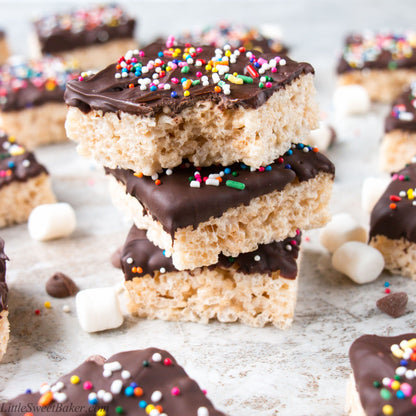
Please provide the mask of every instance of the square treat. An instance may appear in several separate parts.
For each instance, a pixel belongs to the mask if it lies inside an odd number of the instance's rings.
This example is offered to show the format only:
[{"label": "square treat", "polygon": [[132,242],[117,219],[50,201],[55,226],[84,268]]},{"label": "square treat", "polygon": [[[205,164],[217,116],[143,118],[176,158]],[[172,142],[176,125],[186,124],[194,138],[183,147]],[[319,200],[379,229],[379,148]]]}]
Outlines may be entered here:
[{"label": "square treat", "polygon": [[114,178],[111,191],[114,204],[130,216],[138,228],[146,229],[148,238],[172,257],[174,266],[179,270],[192,269],[217,263],[219,254],[235,257],[239,254],[254,251],[260,245],[282,240],[295,233],[297,229],[322,227],[329,219],[328,207],[334,175],[334,166],[325,156],[302,144],[298,144],[275,162],[267,167],[254,170],[243,164],[235,164],[226,168],[219,166],[198,169],[187,163],[172,170],[168,169],[152,179],[125,169],[106,169]]},{"label": "square treat", "polygon": [[3,65],[8,57],[9,57],[9,50],[8,46],[5,32],[2,30],[0,30],[0,65]]},{"label": "square treat", "polygon": [[33,153],[29,152],[22,146],[16,143],[14,137],[9,137],[4,133],[0,131],[0,199],[2,202],[0,206],[0,227],[27,221],[27,220],[32,209],[41,204],[53,203],[56,202],[55,197],[52,191],[48,173],[44,166],[38,163]]},{"label": "square treat", "polygon": [[350,349],[349,353],[351,365],[353,372],[348,384],[346,409],[348,416],[382,416],[386,415],[403,416],[408,416],[416,414],[416,398],[415,394],[416,382],[415,374],[416,368],[416,362],[414,357],[416,349],[416,334],[406,334],[393,337],[382,337],[374,335],[365,335],[355,340]]},{"label": "square treat", "polygon": [[377,249],[383,254],[385,261],[385,267],[392,272],[416,279],[416,167],[416,163],[412,163],[392,176],[392,180],[372,210],[370,222],[370,244]]},{"label": "square treat", "polygon": [[17,136],[21,144],[30,149],[42,144],[66,141],[66,135],[64,126],[67,110],[63,99],[66,82],[79,76],[79,69],[59,58],[48,57],[38,60],[27,60],[21,57],[13,57],[4,65],[0,69],[0,127],[9,134]]},{"label": "square treat", "polygon": [[228,165],[238,161],[257,168],[269,164],[290,148],[290,144],[307,135],[311,129],[317,127],[318,117],[313,80],[313,69],[308,63],[298,63],[270,52],[264,54],[237,49],[221,49],[210,46],[173,46],[172,38],[166,44],[154,43],[139,51],[130,51],[117,62],[97,74],[68,84],[65,97],[69,108],[66,125],[68,137],[78,142],[78,150],[81,155],[92,157],[105,166],[112,168],[119,166],[150,176],[164,168],[175,168],[186,158],[198,166],[217,164]]},{"label": "square treat", "polygon": [[[119,414],[130,416],[134,415],[167,416],[226,416],[223,412],[216,410],[205,394],[168,352],[154,348],[122,352],[114,355],[108,359],[98,355],[92,356],[77,368],[62,377],[55,383],[41,385],[39,392],[22,394],[2,404],[2,416],[16,416],[16,408],[21,410],[18,414],[22,415],[29,410],[33,416],[66,414],[73,416],[83,415],[112,416]],[[67,409],[82,409],[77,411]]]},{"label": "square treat", "polygon": [[402,168],[411,161],[412,157],[416,155],[416,82],[413,82],[410,87],[403,92],[394,102],[391,110],[385,121],[385,132],[380,149],[380,167],[384,170],[391,172],[396,171]]},{"label": "square treat", "polygon": [[78,9],[68,13],[44,16],[34,22],[35,33],[32,42],[32,55],[38,58],[44,54],[50,54],[62,57],[66,60],[76,60],[82,69],[86,70],[103,68],[119,57],[125,50],[137,48],[137,43],[134,38],[135,20],[126,14],[120,6],[111,4]]},{"label": "square treat", "polygon": [[282,241],[259,246],[256,251],[233,257],[220,256],[217,264],[192,270],[178,271],[173,265],[171,258],[164,256],[163,251],[146,238],[146,232],[133,226],[121,251],[121,265],[125,275],[126,284],[130,297],[130,311],[142,317],[207,323],[212,319],[217,319],[222,322],[234,322],[239,321],[250,326],[261,327],[269,323],[283,329],[289,327],[293,319],[297,293],[297,278],[298,270],[297,261],[299,254],[301,237],[299,229],[295,235]]},{"label": "square treat", "polygon": [[353,34],[347,37],[337,69],[339,85],[360,84],[367,90],[372,101],[390,102],[398,96],[406,86],[416,79],[416,32],[392,33],[376,33],[369,32],[361,34]]},{"label": "square treat", "polygon": [[9,338],[9,332],[8,309],[8,287],[6,281],[6,260],[9,260],[4,251],[4,241],[0,237],[0,361],[1,361],[6,351]]}]

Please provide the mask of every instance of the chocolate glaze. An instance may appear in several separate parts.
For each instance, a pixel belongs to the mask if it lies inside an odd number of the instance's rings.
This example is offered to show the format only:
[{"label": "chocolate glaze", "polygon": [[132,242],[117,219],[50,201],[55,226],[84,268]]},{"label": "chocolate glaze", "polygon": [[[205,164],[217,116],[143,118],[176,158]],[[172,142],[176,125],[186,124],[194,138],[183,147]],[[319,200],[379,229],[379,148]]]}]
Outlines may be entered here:
[{"label": "chocolate glaze", "polygon": [[[374,335],[364,335],[357,339],[352,345],[350,349],[349,354],[358,393],[366,416],[383,416],[382,408],[386,403],[394,407],[394,416],[410,416],[415,415],[416,408],[411,402],[410,398],[398,399],[392,390],[388,389],[392,394],[391,400],[384,400],[380,395],[381,388],[377,388],[372,384],[376,381],[381,382],[384,377],[394,378],[396,368],[400,366],[400,360],[392,355],[390,348],[392,344],[399,344],[403,340],[409,340],[416,337],[416,334],[412,333],[391,337],[381,337]],[[414,392],[416,386],[416,379],[409,380],[403,377],[402,381],[411,385]],[[416,366],[414,361],[409,360],[408,368],[414,370]]]},{"label": "chocolate glaze", "polygon": [[16,181],[20,182],[24,182],[43,173],[48,173],[44,166],[38,163],[33,153],[28,151],[6,135],[4,132],[0,132],[0,188]]},{"label": "chocolate glaze", "polygon": [[[0,414],[4,416],[11,416],[22,415],[29,410],[35,416],[64,413],[69,416],[94,415],[98,409],[104,408],[108,416],[116,415],[116,407],[121,406],[124,410],[122,414],[128,416],[139,415],[147,415],[145,409],[139,407],[139,402],[143,400],[148,404],[161,405],[164,413],[173,416],[197,415],[198,407],[206,407],[210,416],[226,416],[221,412],[216,410],[194,380],[190,379],[184,370],[168,352],[154,348],[149,348],[144,350],[129,351],[116,354],[108,359],[106,363],[119,362],[124,370],[129,371],[131,376],[127,379],[122,379],[120,370],[113,371],[111,377],[103,377],[103,361],[96,358],[86,361],[68,374],[57,380],[64,382],[64,387],[59,391],[67,395],[67,400],[60,404],[53,400],[48,406],[42,407],[38,406],[38,401],[41,396],[40,393],[22,394],[0,406]],[[101,389],[110,392],[113,380],[122,380],[122,389],[119,394],[113,393],[111,403],[104,403],[101,399],[97,405],[88,405],[88,395]],[[139,397],[125,395],[125,390],[133,382],[143,389],[143,395]],[[160,401],[152,402],[151,397],[154,391],[162,392],[162,397]],[[80,379],[79,384],[73,384],[69,381],[72,375],[77,375]],[[83,389],[84,381],[90,381],[93,386],[90,390]],[[180,390],[180,394],[175,396],[170,392],[175,386]],[[152,360],[155,353],[160,354],[162,359],[160,362]],[[165,359],[171,360],[171,365],[165,365]],[[60,411],[58,406],[62,406]]]},{"label": "chocolate glaze", "polygon": [[[141,90],[138,85],[138,79],[153,77],[154,69],[140,76],[135,76],[131,71],[129,77],[116,79],[114,74],[122,72],[117,68],[117,63],[111,65],[100,72],[82,81],[75,80],[69,83],[65,94],[65,98],[68,105],[77,107],[85,113],[92,109],[107,112],[113,112],[122,111],[138,115],[153,116],[167,110],[171,116],[178,114],[185,108],[190,107],[203,100],[212,101],[219,105],[221,109],[252,108],[257,108],[266,102],[274,92],[284,87],[303,74],[314,73],[312,66],[306,63],[299,63],[285,57],[287,63],[283,66],[277,65],[275,74],[269,70],[264,74],[274,79],[270,88],[259,88],[260,77],[255,78],[252,84],[247,83],[240,85],[230,83],[230,95],[214,91],[215,85],[211,79],[212,72],[205,69],[205,65],[199,67],[193,64],[189,64],[189,73],[183,74],[179,65],[175,70],[165,71],[165,76],[159,78],[160,83],[170,84],[171,89]],[[168,50],[164,44],[155,42],[143,49],[144,57],[132,55],[145,66],[151,60],[156,60],[158,53]],[[207,75],[209,79],[209,85],[205,86],[201,83],[190,88],[188,97],[184,97],[184,90],[181,83],[176,84],[172,82],[173,77],[181,80],[184,76],[191,80],[199,80],[196,72],[201,72],[202,76]],[[243,75],[251,60],[242,52],[235,64],[230,64],[230,73],[236,73]],[[197,54],[194,59],[204,59],[207,63],[215,54],[215,47],[209,46],[203,46],[203,51]],[[260,54],[254,51],[257,58],[264,57],[267,61],[276,57],[276,53]],[[177,92],[178,98],[172,98],[171,92]],[[167,62],[173,59],[166,56],[163,59]],[[128,88],[131,83],[135,88]],[[177,46],[183,50],[185,46]],[[226,79],[221,75],[222,80]]]},{"label": "chocolate glaze", "polygon": [[[294,238],[290,237],[282,241],[263,245],[260,245],[256,251],[242,254],[235,258],[227,257],[221,254],[218,263],[208,267],[211,269],[216,268],[228,269],[234,267],[236,271],[249,275],[255,273],[268,274],[280,270],[280,276],[290,279],[295,279],[297,275],[297,265],[296,260],[298,256],[301,242],[301,233],[299,232]],[[148,275],[154,277],[155,272],[159,272],[161,268],[165,268],[165,272],[174,272],[178,270],[173,266],[171,258],[163,256],[163,251],[147,239],[146,235],[146,231],[138,229],[134,225],[130,231],[121,252],[121,264],[126,280],[131,280],[135,277],[142,277]],[[134,266],[136,269],[140,267],[142,272],[133,271]],[[255,260],[255,256],[259,256],[259,260]],[[290,247],[289,251],[286,247]]]},{"label": "chocolate glaze", "polygon": [[56,272],[46,283],[46,292],[51,296],[57,298],[63,298],[67,297],[72,296],[78,292],[78,288],[71,278],[62,273]]},{"label": "chocolate glaze", "polygon": [[[394,240],[404,238],[409,241],[416,242],[416,206],[412,204],[415,199],[408,199],[407,196],[403,197],[399,197],[400,191],[406,191],[410,188],[415,189],[416,185],[416,164],[412,163],[407,166],[396,174],[393,174],[392,180],[374,207],[370,219],[370,238],[381,235]],[[392,201],[391,196],[400,198],[400,201]],[[396,209],[391,209],[390,204],[396,204]],[[405,180],[400,180],[400,177]]]},{"label": "chocolate glaze", "polygon": [[[154,218],[159,221],[167,232],[173,235],[177,229],[191,225],[195,227],[200,223],[206,221],[212,217],[219,217],[229,208],[236,207],[242,204],[248,205],[253,198],[276,191],[283,190],[287,184],[297,181],[307,181],[322,172],[333,175],[335,171],[334,165],[322,154],[311,151],[307,152],[295,147],[292,155],[287,154],[279,161],[272,164],[270,171],[258,171],[250,172],[249,168],[242,169],[240,164],[235,164],[230,167],[232,172],[237,172],[238,176],[234,177],[231,173],[223,175],[223,180],[220,187],[203,185],[199,188],[192,188],[189,184],[189,177],[194,175],[196,168],[192,166],[175,168],[172,175],[166,175],[166,171],[159,175],[161,183],[158,187],[150,177],[137,178],[131,170],[105,168],[107,174],[111,174],[126,187],[126,192],[137,199]],[[201,178],[224,170],[222,166],[200,168]],[[225,182],[229,179],[244,183],[246,189],[240,190],[225,186]]]},{"label": "chocolate glaze", "polygon": [[8,287],[6,281],[6,261],[10,259],[7,256],[4,252],[4,240],[0,237],[0,312],[8,309]]},{"label": "chocolate glaze", "polygon": [[[411,132],[416,132],[416,93],[416,84],[413,88],[409,88],[404,91],[393,103],[392,108],[385,121],[385,131],[389,132],[396,129]],[[400,116],[404,112],[409,116],[413,119],[404,119]]]},{"label": "chocolate glaze", "polygon": [[[104,43],[116,39],[131,39],[134,35],[135,23],[135,19],[128,17],[117,5],[107,5],[105,6],[99,6],[93,9],[80,9],[71,13],[65,14],[60,14],[42,17],[34,22],[34,26],[38,39],[42,53],[56,53],[70,50],[81,47]],[[107,20],[105,21],[101,20],[96,16],[102,12]],[[113,15],[118,18],[112,19],[108,19],[109,15]]]},{"label": "chocolate glaze", "polygon": [[[401,41],[406,38],[406,34],[395,34],[385,35],[375,34],[368,37],[358,33],[349,35],[346,39],[343,54],[340,58],[337,68],[337,73],[340,74],[350,71],[366,69],[386,69],[407,68],[416,69],[416,48],[409,47],[412,52],[410,57],[394,53],[391,46],[393,42]],[[360,58],[360,64],[356,66],[350,65],[347,58],[348,54],[353,50],[358,51],[369,41],[377,43],[377,47],[371,50],[371,54],[363,54]],[[384,41],[376,40],[383,36]],[[370,55],[372,55],[370,60]]]}]

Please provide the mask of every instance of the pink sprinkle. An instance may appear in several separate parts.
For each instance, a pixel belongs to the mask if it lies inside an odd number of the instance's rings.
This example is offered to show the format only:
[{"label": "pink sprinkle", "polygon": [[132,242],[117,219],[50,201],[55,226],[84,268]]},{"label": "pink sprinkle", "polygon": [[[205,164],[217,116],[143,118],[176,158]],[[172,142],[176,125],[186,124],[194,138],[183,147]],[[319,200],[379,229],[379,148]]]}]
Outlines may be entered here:
[{"label": "pink sprinkle", "polygon": [[410,384],[406,383],[402,383],[400,387],[400,390],[404,393],[405,397],[410,397],[410,396],[412,392],[412,386]]},{"label": "pink sprinkle", "polygon": [[405,179],[404,175],[399,175],[399,180],[402,181]]},{"label": "pink sprinkle", "polygon": [[277,68],[276,67],[272,67],[271,70],[272,73],[276,73],[277,72]]},{"label": "pink sprinkle", "polygon": [[199,70],[196,74],[196,75],[198,78],[202,77],[202,72],[199,72]]},{"label": "pink sprinkle", "polygon": [[398,177],[397,173],[396,175],[395,173],[392,177],[393,180],[396,180]]},{"label": "pink sprinkle", "polygon": [[137,63],[137,58],[133,57],[131,60],[132,63]]},{"label": "pink sprinkle", "polygon": [[202,391],[205,396],[207,394],[207,390],[205,389],[202,390]]},{"label": "pink sprinkle", "polygon": [[1,171],[0,172],[0,177],[5,177],[6,176],[6,172],[3,170]]},{"label": "pink sprinkle", "polygon": [[183,61],[181,63],[180,61],[178,65],[180,65],[178,66],[182,68],[183,67],[188,66],[188,63]]},{"label": "pink sprinkle", "polygon": [[281,57],[279,56],[277,56],[273,59],[275,59],[278,64],[281,59]]},{"label": "pink sprinkle", "polygon": [[203,48],[199,47],[197,47],[196,50],[197,53],[201,53],[203,50]]},{"label": "pink sprinkle", "polygon": [[160,83],[158,86],[158,89],[163,89],[165,84],[164,83]]},{"label": "pink sprinkle", "polygon": [[171,391],[171,394],[174,396],[178,396],[180,393],[180,389],[177,387],[173,387]]},{"label": "pink sprinkle", "polygon": [[177,64],[173,63],[171,63],[170,66],[172,69],[173,70],[177,68],[178,67]]},{"label": "pink sprinkle", "polygon": [[416,406],[416,395],[414,395],[411,400],[412,404]]},{"label": "pink sprinkle", "polygon": [[179,80],[176,78],[172,78],[171,81],[172,83],[177,84],[179,83]]},{"label": "pink sprinkle", "polygon": [[290,244],[293,246],[296,246],[297,244],[298,243],[294,240],[291,240]]},{"label": "pink sprinkle", "polygon": [[196,176],[198,177],[195,177],[196,181],[199,181],[197,182],[202,183],[202,178],[200,176]]},{"label": "pink sprinkle", "polygon": [[82,76],[79,76],[78,80],[81,81],[83,81],[84,80]]},{"label": "pink sprinkle", "polygon": [[259,171],[262,172],[266,169],[263,167],[259,167]]},{"label": "pink sprinkle", "polygon": [[86,390],[91,390],[93,386],[91,382],[90,381],[86,381],[85,383],[84,381],[83,388]]},{"label": "pink sprinkle", "polygon": [[140,57],[144,57],[145,55],[144,51],[139,51],[139,55]]},{"label": "pink sprinkle", "polygon": [[272,83],[270,82],[266,82],[265,84],[266,88],[271,88],[272,87]]},{"label": "pink sprinkle", "polygon": [[151,70],[155,67],[154,66],[153,64],[149,62],[147,65],[147,67],[150,71]]},{"label": "pink sprinkle", "polygon": [[203,181],[206,182],[206,180],[209,178],[207,177],[203,177]]},{"label": "pink sprinkle", "polygon": [[296,235],[299,235],[300,234],[300,230],[298,228],[296,231]]},{"label": "pink sprinkle", "polygon": [[305,236],[305,241],[308,242],[310,241],[310,237],[309,236]]},{"label": "pink sprinkle", "polygon": [[262,65],[268,62],[267,61],[267,60],[263,58],[259,58],[258,61],[259,64]]}]

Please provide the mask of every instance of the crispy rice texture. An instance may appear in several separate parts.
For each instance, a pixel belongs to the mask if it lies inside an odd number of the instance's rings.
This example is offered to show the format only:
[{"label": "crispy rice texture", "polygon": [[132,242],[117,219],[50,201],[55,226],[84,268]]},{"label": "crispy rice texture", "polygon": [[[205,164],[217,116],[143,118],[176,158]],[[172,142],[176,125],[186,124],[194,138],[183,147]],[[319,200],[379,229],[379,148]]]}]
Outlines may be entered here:
[{"label": "crispy rice texture", "polygon": [[314,178],[307,181],[287,185],[283,191],[275,191],[253,199],[248,206],[242,205],[226,210],[221,217],[216,218],[212,217],[207,221],[200,223],[196,229],[191,226],[177,230],[174,235],[174,239],[166,232],[158,221],[152,219],[151,215],[144,214],[144,209],[137,199],[126,193],[124,185],[111,178],[110,191],[114,204],[132,218],[138,228],[147,229],[147,238],[156,245],[165,250],[167,255],[172,257],[173,263],[176,269],[181,270],[192,269],[217,263],[219,254],[235,257],[239,254],[256,250],[259,244],[266,244],[275,241],[281,241],[290,235],[294,235],[297,229],[319,228],[326,224],[330,218],[328,207],[332,189],[333,175],[321,173]]},{"label": "crispy rice texture", "polygon": [[0,40],[0,65],[3,65],[8,57],[9,57],[9,50],[6,38],[4,38]]},{"label": "crispy rice texture", "polygon": [[276,92],[262,105],[256,109],[223,110],[211,101],[199,101],[194,107],[185,109],[174,118],[165,113],[152,117],[140,116],[122,112],[117,113],[92,110],[85,114],[75,107],[69,108],[66,124],[68,137],[78,142],[78,152],[83,156],[93,158],[103,165],[111,168],[120,167],[151,175],[163,168],[173,168],[181,163],[183,158],[187,158],[197,166],[208,166],[214,164],[230,165],[238,160],[256,168],[271,163],[290,148],[291,143],[301,141],[310,131],[318,126],[318,110],[315,100],[315,90],[312,73],[301,76],[290,84]]},{"label": "crispy rice texture", "polygon": [[371,100],[380,102],[389,103],[402,93],[403,89],[409,85],[412,81],[416,80],[416,71],[407,69],[398,69],[396,70],[355,70],[339,75],[338,79],[339,85],[343,85],[358,84],[363,86],[367,91]]},{"label": "crispy rice texture", "polygon": [[15,136],[19,138],[19,144],[30,150],[38,146],[53,143],[63,142],[67,140],[65,129],[64,127],[67,109],[65,103],[47,103],[42,105],[22,110],[5,112],[0,112],[0,128],[8,133],[9,136]]},{"label": "crispy rice texture", "polygon": [[390,239],[382,235],[378,235],[371,238],[370,245],[379,250],[383,255],[385,262],[385,268],[394,274],[402,275],[416,280],[416,243],[411,242],[403,238],[398,240]]},{"label": "crispy rice texture", "polygon": [[[54,53],[54,55],[62,57],[65,61],[76,64],[82,70],[100,70],[119,59],[127,50],[138,48],[138,42],[131,38],[126,38],[124,39],[117,39],[106,42],[102,44],[97,44],[89,46],[75,48],[69,51],[65,51]],[[31,46],[31,55],[35,58],[39,58],[42,56],[39,43],[35,34],[33,34],[30,40]]]},{"label": "crispy rice texture", "polygon": [[7,346],[9,338],[9,327],[8,312],[7,310],[3,310],[0,314],[0,361],[1,361],[7,349]]},{"label": "crispy rice texture", "polygon": [[406,164],[411,162],[411,160],[416,154],[416,133],[406,131],[396,129],[398,130],[393,130],[385,134],[381,143],[380,150],[379,164],[381,169],[388,172],[394,172],[402,169]]},{"label": "crispy rice texture", "polygon": [[363,409],[361,403],[358,392],[357,392],[355,380],[353,374],[351,374],[347,384],[346,404],[345,409],[347,416],[367,416]]},{"label": "crispy rice texture", "polygon": [[155,277],[147,276],[134,279],[125,283],[130,299],[129,308],[132,313],[141,317],[174,321],[188,321],[206,323],[213,319],[223,322],[240,322],[253,327],[262,327],[269,323],[281,329],[287,329],[292,323],[296,301],[298,282],[297,278],[292,280],[281,277],[279,271],[268,274],[262,274],[258,273],[247,275],[238,272],[234,269],[208,268],[204,267],[189,271],[180,271],[161,274],[156,272]]},{"label": "crispy rice texture", "polygon": [[51,187],[49,175],[43,173],[24,182],[20,182],[16,181],[4,186],[0,188],[0,199],[2,202],[0,205],[0,227],[2,227],[27,221],[30,213],[35,207],[41,204],[54,203],[56,200]]}]

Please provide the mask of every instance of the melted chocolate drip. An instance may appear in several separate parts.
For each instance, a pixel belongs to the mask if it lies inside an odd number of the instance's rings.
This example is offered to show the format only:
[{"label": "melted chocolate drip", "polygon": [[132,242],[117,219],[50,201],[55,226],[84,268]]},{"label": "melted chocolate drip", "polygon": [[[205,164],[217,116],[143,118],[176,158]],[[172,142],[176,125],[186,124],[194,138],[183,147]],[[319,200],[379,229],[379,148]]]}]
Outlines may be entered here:
[{"label": "melted chocolate drip", "polygon": [[[252,199],[275,191],[282,191],[286,185],[298,181],[306,181],[316,176],[321,172],[328,173],[333,175],[335,171],[334,165],[322,154],[295,148],[292,155],[286,154],[280,162],[272,163],[270,171],[257,171],[251,172],[249,168],[242,168],[240,164],[235,164],[230,167],[232,172],[236,172],[239,176],[233,176],[232,173],[224,175],[220,187],[201,184],[201,188],[192,188],[189,184],[189,177],[193,176],[196,168],[192,166],[175,168],[170,176],[165,173],[159,175],[161,183],[158,187],[150,177],[137,178],[131,170],[105,168],[106,173],[113,175],[117,180],[126,186],[126,192],[137,199],[154,218],[159,221],[167,232],[173,235],[178,228],[183,228],[190,225],[197,227],[199,223],[206,221],[212,217],[220,217],[227,209],[241,205],[248,205]],[[202,177],[225,170],[221,166],[203,168],[199,171]],[[228,180],[234,180],[245,184],[245,189],[241,190],[228,187],[224,184]]]},{"label": "melted chocolate drip", "polygon": [[6,277],[6,261],[10,259],[7,256],[4,252],[4,240],[0,237],[0,312],[7,310],[8,306],[8,288],[5,277]]},{"label": "melted chocolate drip", "polygon": [[[68,399],[59,404],[54,400],[47,406],[39,406],[40,393],[23,394],[1,405],[2,415],[7,416],[13,416],[30,411],[35,416],[64,413],[69,416],[75,416],[95,414],[101,408],[105,409],[107,415],[118,415],[117,407],[121,407],[123,415],[130,416],[147,414],[144,408],[139,407],[139,402],[144,401],[148,404],[159,405],[163,407],[163,412],[171,416],[197,415],[199,407],[206,407],[210,416],[225,416],[225,414],[215,409],[212,404],[199,387],[195,381],[191,379],[168,352],[154,348],[150,348],[143,350],[129,351],[116,354],[109,358],[106,363],[120,362],[122,369],[130,372],[130,377],[126,379],[121,378],[121,370],[113,370],[111,376],[103,377],[103,361],[97,358],[88,360],[68,374],[58,379],[65,384],[60,393],[65,393]],[[112,384],[116,379],[123,383],[120,393],[113,393],[111,402],[106,403],[99,399],[97,405],[89,405],[88,396],[91,392],[97,392],[101,389],[110,393]],[[141,397],[125,394],[126,388],[130,387],[132,382],[143,390]],[[152,402],[152,394],[155,390],[161,392],[162,398],[158,401]],[[72,375],[77,375],[81,381],[76,384],[71,383],[70,379]],[[83,385],[88,380],[92,385],[92,390],[84,389]],[[154,354],[161,354],[161,361],[153,360]],[[176,387],[179,391],[179,395],[173,395],[171,390]]]},{"label": "melted chocolate drip", "polygon": [[[78,108],[85,113],[92,109],[107,112],[113,112],[122,111],[138,115],[153,116],[168,109],[171,116],[179,113],[185,108],[194,106],[199,101],[211,101],[219,105],[223,109],[235,109],[239,107],[250,108],[257,108],[266,102],[274,92],[284,87],[303,74],[314,73],[312,66],[306,63],[298,63],[286,57],[286,66],[277,65],[275,74],[269,70],[264,74],[273,79],[270,88],[259,88],[260,77],[254,78],[253,83],[247,83],[240,85],[230,83],[231,94],[226,96],[223,92],[214,92],[214,85],[211,78],[212,72],[205,69],[205,65],[199,67],[195,65],[189,65],[189,72],[183,74],[180,67],[170,71],[166,71],[164,76],[158,79],[160,83],[170,84],[171,90],[158,89],[152,91],[148,88],[143,91],[138,87],[138,80],[145,78],[152,77],[153,70],[140,76],[131,75],[125,78],[115,78],[115,74],[120,72],[116,62],[100,72],[82,81],[75,80],[68,83],[65,98],[67,104]],[[158,59],[158,53],[168,49],[161,43],[153,43],[143,49],[144,57],[133,55],[144,67],[150,60]],[[196,75],[197,71],[210,78],[210,83],[207,87],[200,83],[189,88],[190,95],[186,98],[181,83],[176,84],[172,82],[173,77],[180,80],[184,77],[196,81],[201,78]],[[246,67],[251,63],[249,57],[242,53],[238,58],[235,64],[230,64],[230,73],[245,74]],[[202,59],[208,62],[215,56],[215,47],[209,46],[203,46],[203,51],[197,54],[195,59]],[[277,57],[275,53],[260,54],[254,51],[257,58],[262,57],[267,60]],[[177,92],[177,99],[171,96],[172,92]],[[173,59],[164,57],[165,61]],[[178,46],[183,50],[185,46]]]},{"label": "melted chocolate drip", "polygon": [[[416,103],[415,98],[413,94],[411,89],[409,88],[400,95],[394,102],[392,106],[392,110],[386,118],[385,123],[385,131],[389,132],[396,129],[411,132],[416,132],[416,106],[412,103]],[[404,120],[394,116],[394,107],[399,106],[404,106],[405,111],[413,115],[413,120]]]}]

